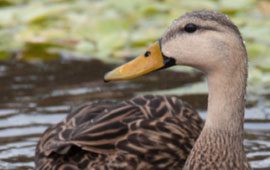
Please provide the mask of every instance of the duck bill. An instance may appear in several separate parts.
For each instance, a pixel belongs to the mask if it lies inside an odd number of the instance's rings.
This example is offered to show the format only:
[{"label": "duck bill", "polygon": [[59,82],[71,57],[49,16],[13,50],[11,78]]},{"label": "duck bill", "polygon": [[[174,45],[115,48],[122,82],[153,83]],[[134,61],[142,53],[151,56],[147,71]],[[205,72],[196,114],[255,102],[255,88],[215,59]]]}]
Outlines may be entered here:
[{"label": "duck bill", "polygon": [[175,65],[175,61],[173,58],[167,57],[162,54],[160,42],[155,42],[154,44],[149,47],[145,53],[145,54],[139,56],[127,63],[120,66],[109,72],[104,76],[104,80],[105,82],[112,81],[123,80],[127,80],[139,77],[152,72],[158,70],[169,67]]}]

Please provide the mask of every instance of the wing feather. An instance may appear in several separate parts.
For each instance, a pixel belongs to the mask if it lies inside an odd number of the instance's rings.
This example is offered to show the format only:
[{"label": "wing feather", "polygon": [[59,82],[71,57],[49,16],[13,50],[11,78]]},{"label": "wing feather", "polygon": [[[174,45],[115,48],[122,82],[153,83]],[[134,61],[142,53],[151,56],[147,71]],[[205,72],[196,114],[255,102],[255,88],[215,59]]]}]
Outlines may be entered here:
[{"label": "wing feather", "polygon": [[[77,153],[83,153],[80,157],[81,169],[88,168],[102,167],[110,169],[124,167],[124,169],[133,169],[162,168],[173,169],[173,167],[182,167],[189,153],[203,126],[203,122],[196,111],[186,103],[180,100],[176,97],[168,97],[148,95],[134,98],[130,100],[120,103],[102,102],[88,103],[79,107],[71,112],[63,122],[53,126],[46,131],[43,136],[37,147],[37,164],[43,165],[48,162],[49,158],[56,154],[61,158],[62,165],[67,164],[67,158],[72,159],[70,155],[75,149]],[[87,163],[82,164],[82,156]]]}]

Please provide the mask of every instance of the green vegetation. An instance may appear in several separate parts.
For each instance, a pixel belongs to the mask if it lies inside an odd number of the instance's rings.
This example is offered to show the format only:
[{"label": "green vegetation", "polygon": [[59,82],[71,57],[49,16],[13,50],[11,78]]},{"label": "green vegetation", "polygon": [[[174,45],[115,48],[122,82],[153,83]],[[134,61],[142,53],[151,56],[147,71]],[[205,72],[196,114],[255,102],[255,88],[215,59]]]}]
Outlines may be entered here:
[{"label": "green vegetation", "polygon": [[108,62],[115,62],[142,52],[148,44],[158,39],[173,20],[186,12],[198,9],[213,9],[227,14],[240,28],[246,43],[250,60],[250,85],[257,89],[270,90],[270,0],[203,0],[205,1],[191,0],[187,1],[181,0],[136,0],[132,1],[124,0],[22,0],[0,0],[0,60],[6,60],[13,56],[20,60],[35,61],[42,61],[62,57],[89,58],[96,58]]}]

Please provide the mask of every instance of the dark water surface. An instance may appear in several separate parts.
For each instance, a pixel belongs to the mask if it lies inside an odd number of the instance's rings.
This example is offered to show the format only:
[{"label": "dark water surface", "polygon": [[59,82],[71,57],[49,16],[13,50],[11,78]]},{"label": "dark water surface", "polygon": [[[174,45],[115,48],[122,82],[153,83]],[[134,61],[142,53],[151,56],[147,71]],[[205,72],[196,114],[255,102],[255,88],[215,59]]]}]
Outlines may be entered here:
[{"label": "dark water surface", "polygon": [[[31,64],[15,62],[4,63],[0,63],[0,163],[0,169],[33,169],[34,164],[33,162],[36,143],[44,130],[51,124],[56,123],[64,118],[69,111],[70,107],[88,101],[104,99],[123,100],[131,97],[135,95],[139,92],[154,91],[164,89],[170,89],[182,86],[189,86],[191,83],[203,81],[203,76],[199,73],[195,73],[191,74],[168,71],[156,72],[156,73],[134,81],[117,83],[104,83],[102,78],[105,72],[113,68],[98,61],[56,61],[40,64]],[[248,157],[253,168],[263,170],[270,169],[270,115],[269,96],[262,96],[257,102],[249,102],[249,106],[246,111],[245,128],[245,144]],[[181,97],[189,102],[200,110],[204,118],[207,99],[207,94],[193,94],[191,95],[182,95]]]}]

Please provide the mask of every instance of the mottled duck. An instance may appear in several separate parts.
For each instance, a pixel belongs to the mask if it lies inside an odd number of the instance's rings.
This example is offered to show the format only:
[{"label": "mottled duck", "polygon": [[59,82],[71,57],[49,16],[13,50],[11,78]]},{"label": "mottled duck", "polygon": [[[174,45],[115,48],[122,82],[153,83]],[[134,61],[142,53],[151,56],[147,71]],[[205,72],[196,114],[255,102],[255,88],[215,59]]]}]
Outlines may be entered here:
[{"label": "mottled duck", "polygon": [[148,73],[175,65],[191,66],[200,70],[206,74],[209,92],[206,122],[203,122],[198,113],[187,103],[175,97],[156,96],[152,95],[137,97],[120,103],[104,101],[94,102],[85,104],[72,111],[63,121],[47,129],[42,136],[37,146],[35,159],[36,169],[83,169],[148,170],[177,169],[194,170],[211,169],[228,170],[236,169],[243,170],[250,169],[244,150],[243,141],[243,131],[245,96],[247,76],[247,54],[242,38],[238,29],[225,15],[211,11],[197,11],[186,14],[175,20],[162,37],[147,50],[144,54],[106,74],[105,81],[124,80],[134,78]]}]

